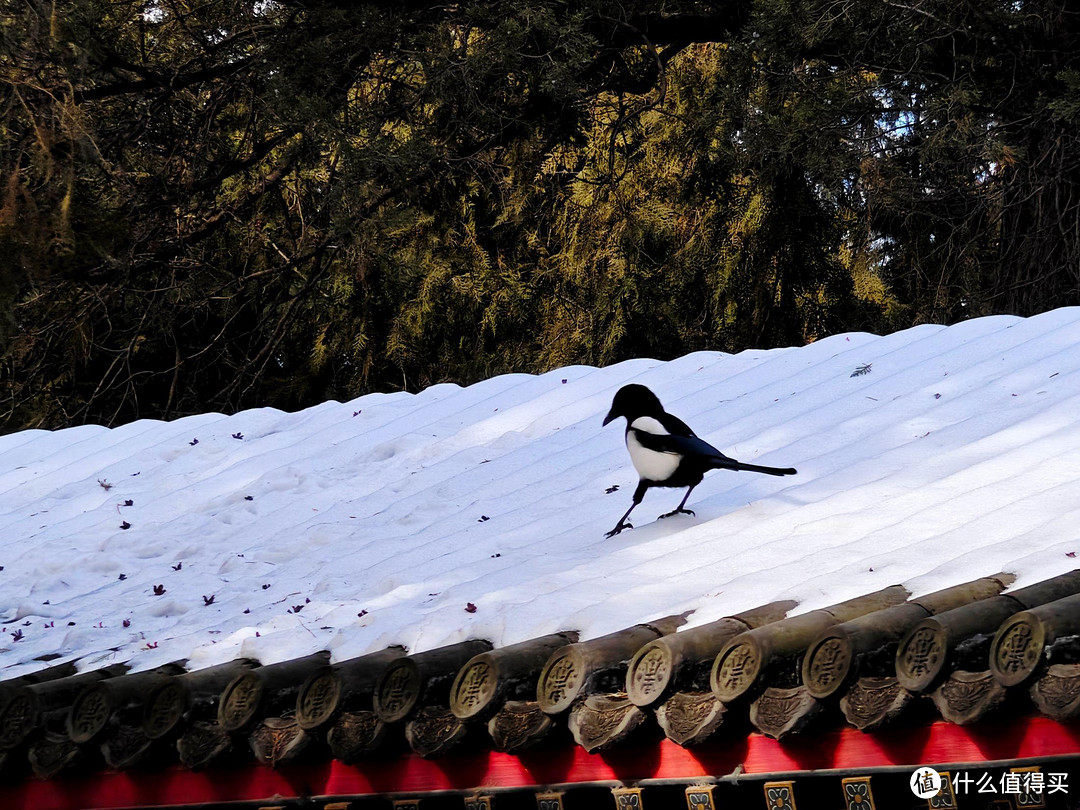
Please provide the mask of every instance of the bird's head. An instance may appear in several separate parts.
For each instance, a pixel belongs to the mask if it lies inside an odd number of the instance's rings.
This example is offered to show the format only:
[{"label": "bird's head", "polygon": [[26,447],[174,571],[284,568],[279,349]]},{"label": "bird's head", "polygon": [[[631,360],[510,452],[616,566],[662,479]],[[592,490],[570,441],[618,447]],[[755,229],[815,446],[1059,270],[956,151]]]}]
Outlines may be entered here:
[{"label": "bird's head", "polygon": [[663,408],[659,400],[651,390],[641,384],[628,384],[619,389],[615,395],[610,409],[603,422],[605,426],[618,417],[626,417],[630,422],[641,416],[660,416],[663,412]]}]

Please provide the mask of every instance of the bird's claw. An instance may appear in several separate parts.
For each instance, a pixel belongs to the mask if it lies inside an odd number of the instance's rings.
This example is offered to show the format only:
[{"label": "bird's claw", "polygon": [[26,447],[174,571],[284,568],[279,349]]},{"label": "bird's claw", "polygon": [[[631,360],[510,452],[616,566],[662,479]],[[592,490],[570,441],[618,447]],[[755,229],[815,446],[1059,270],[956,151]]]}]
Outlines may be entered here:
[{"label": "bird's claw", "polygon": [[662,519],[674,516],[678,514],[687,514],[695,517],[695,511],[683,508],[679,508],[667,513],[660,515],[657,519]]},{"label": "bird's claw", "polygon": [[626,529],[632,529],[633,525],[627,522],[621,522],[612,529],[604,534],[606,538],[611,538]]}]

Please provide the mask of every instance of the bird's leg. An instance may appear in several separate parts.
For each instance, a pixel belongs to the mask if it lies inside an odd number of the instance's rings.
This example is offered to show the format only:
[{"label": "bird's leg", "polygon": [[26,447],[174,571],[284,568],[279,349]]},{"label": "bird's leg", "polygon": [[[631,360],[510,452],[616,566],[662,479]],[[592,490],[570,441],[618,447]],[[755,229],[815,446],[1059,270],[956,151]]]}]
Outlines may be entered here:
[{"label": "bird's leg", "polygon": [[690,487],[678,507],[673,511],[660,515],[657,519],[661,519],[673,516],[677,514],[687,514],[694,516],[696,512],[684,508],[684,506],[694,488],[695,485]]},{"label": "bird's leg", "polygon": [[632,503],[630,507],[620,519],[614,528],[605,534],[605,538],[610,538],[618,534],[625,529],[632,529],[633,525],[625,521],[634,508],[641,502],[648,487],[644,482],[640,482],[634,493]]},{"label": "bird's leg", "polygon": [[625,529],[631,529],[633,528],[632,524],[626,522],[626,519],[638,502],[635,500],[613,529],[605,533],[605,538],[610,538],[618,534]]}]

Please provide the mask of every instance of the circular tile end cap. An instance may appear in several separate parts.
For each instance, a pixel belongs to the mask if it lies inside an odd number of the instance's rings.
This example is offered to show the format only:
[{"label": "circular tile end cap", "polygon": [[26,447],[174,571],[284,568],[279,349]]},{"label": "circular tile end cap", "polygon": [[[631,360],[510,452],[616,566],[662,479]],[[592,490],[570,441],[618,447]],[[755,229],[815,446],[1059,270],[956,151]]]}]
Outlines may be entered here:
[{"label": "circular tile end cap", "polygon": [[750,635],[732,640],[717,656],[713,665],[710,678],[710,685],[717,698],[725,702],[734,701],[747,692],[756,684],[763,669],[763,652],[757,639]]},{"label": "circular tile end cap", "polygon": [[661,638],[643,646],[633,657],[628,669],[626,681],[627,694],[632,703],[639,707],[647,707],[659,701],[669,686],[674,675],[672,655],[669,647]]},{"label": "circular tile end cap", "polygon": [[584,687],[587,674],[585,660],[575,644],[558,649],[549,659],[542,670],[537,687],[537,701],[542,711],[548,714],[558,714],[569,709]]},{"label": "circular tile end cap", "polygon": [[402,658],[393,662],[382,675],[376,687],[373,697],[373,708],[379,719],[385,723],[399,722],[411,714],[420,699],[421,681],[419,669],[414,661],[409,658]]},{"label": "circular tile end cap", "polygon": [[231,681],[222,693],[218,708],[218,722],[224,731],[240,731],[255,720],[264,696],[264,686],[261,678],[252,671],[241,674]]},{"label": "circular tile end cap", "polygon": [[990,657],[990,666],[995,680],[1006,687],[1018,685],[1029,679],[1035,672],[1042,658],[1046,634],[1042,621],[1030,611],[1023,611],[1006,620],[999,628],[992,642]]}]

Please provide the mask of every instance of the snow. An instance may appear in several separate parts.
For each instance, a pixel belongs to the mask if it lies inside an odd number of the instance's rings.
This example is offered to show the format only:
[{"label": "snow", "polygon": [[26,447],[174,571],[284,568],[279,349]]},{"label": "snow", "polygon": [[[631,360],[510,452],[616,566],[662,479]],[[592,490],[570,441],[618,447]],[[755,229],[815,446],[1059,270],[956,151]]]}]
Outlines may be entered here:
[{"label": "snow", "polygon": [[[701,351],[670,362],[635,360],[601,369],[574,366],[537,376],[505,375],[470,386],[436,385],[418,394],[375,394],[290,414],[270,409],[50,432],[28,431],[0,437],[0,679],[48,666],[38,658],[54,653],[86,670],[126,660],[138,671],[181,659],[194,669],[246,655],[270,663],[329,648],[337,661],[399,643],[416,652],[479,636],[501,646],[560,630],[578,630],[585,639],[667,615],[692,611],[689,627],[777,599],[797,599],[801,613],[899,582],[918,595],[999,571],[1016,573],[1016,588],[1075,568],[1080,514],[1080,309],[1069,307],[1026,319],[998,316],[945,327],[925,325],[883,337],[860,333],[834,336],[804,347],[728,354]],[[636,529],[604,539],[629,504],[637,478],[623,443],[623,422],[600,426],[615,390],[631,381],[647,385],[702,437],[739,461],[799,468],[791,478],[718,471],[709,474],[687,503],[698,514],[654,521],[677,504],[684,490],[651,490],[632,516]]]}]

